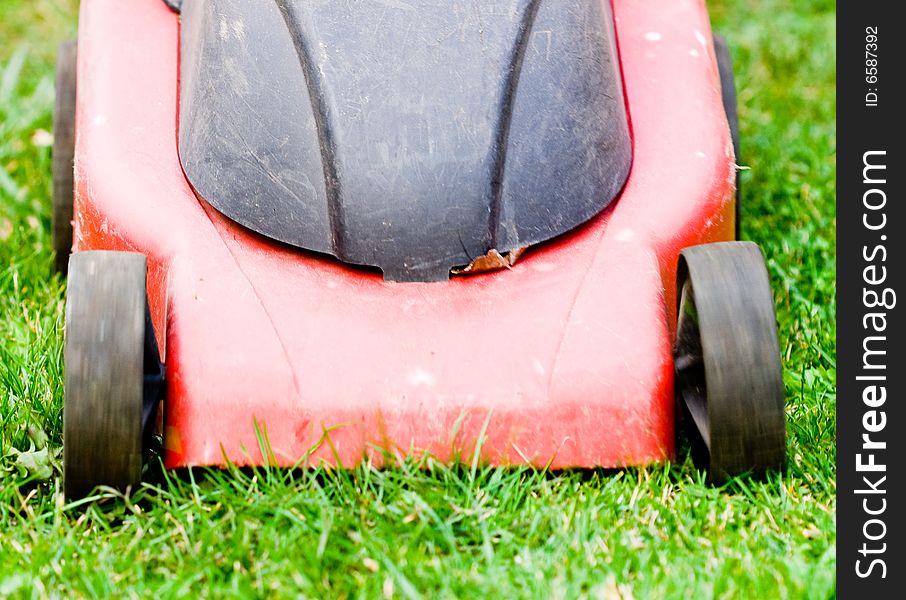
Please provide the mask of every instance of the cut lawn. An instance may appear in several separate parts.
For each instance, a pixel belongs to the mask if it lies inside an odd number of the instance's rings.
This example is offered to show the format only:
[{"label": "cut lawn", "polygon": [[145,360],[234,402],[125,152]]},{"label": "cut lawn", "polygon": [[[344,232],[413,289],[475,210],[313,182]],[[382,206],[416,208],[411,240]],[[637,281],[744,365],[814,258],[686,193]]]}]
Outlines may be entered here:
[{"label": "cut lawn", "polygon": [[715,28],[728,38],[735,64],[741,114],[743,237],[760,243],[769,259],[784,359],[788,423],[788,470],[760,483],[741,478],[719,489],[707,485],[683,454],[678,464],[624,470],[556,473],[410,461],[380,471],[363,466],[351,471],[206,470],[166,473],[152,463],[146,485],[129,499],[106,492],[77,507],[65,505],[61,495],[63,280],[52,274],[50,146],[55,44],[76,34],[77,3],[71,0],[4,0],[0,9],[0,585],[0,597],[105,596],[513,597],[668,598],[678,597],[827,598],[835,595],[836,539],[835,406],[835,233],[835,4],[831,2],[789,3],[778,0],[722,0],[709,3]]}]

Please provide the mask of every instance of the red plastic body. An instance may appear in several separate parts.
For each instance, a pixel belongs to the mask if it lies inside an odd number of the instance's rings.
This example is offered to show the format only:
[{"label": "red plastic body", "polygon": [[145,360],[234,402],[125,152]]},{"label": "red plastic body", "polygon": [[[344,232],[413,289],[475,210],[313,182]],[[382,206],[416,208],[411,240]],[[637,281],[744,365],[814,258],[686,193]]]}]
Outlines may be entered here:
[{"label": "red plastic body", "polygon": [[399,455],[429,452],[441,459],[470,458],[478,448],[482,459],[493,464],[529,463],[557,468],[643,464],[670,458],[674,451],[672,339],[676,255],[682,247],[734,237],[734,156],[724,113],[707,12],[701,0],[613,0],[616,28],[634,142],[634,162],[629,180],[618,202],[587,225],[528,252],[514,268],[440,283],[388,284],[379,275],[345,266],[333,260],[278,245],[233,224],[196,197],[184,178],[177,155],[178,19],[160,0],[82,0],[79,51],[77,129],[75,250],[112,249],[139,251],[149,256],[148,295],[168,374],[164,427],[166,466],[262,463],[255,426],[266,432],[276,463],[289,466],[302,459],[352,466],[367,458],[384,463],[384,451]]}]

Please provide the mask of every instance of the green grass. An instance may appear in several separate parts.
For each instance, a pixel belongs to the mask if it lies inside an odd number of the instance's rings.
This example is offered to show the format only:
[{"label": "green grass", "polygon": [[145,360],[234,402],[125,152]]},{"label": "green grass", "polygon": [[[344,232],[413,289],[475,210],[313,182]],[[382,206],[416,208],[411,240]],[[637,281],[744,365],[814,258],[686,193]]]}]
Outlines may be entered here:
[{"label": "green grass", "polygon": [[350,472],[202,471],[157,474],[130,500],[110,494],[77,509],[63,505],[60,493],[62,311],[65,282],[51,275],[49,148],[45,146],[53,98],[52,62],[56,42],[74,34],[76,10],[72,0],[4,0],[0,12],[0,566],[0,596],[255,596],[368,597],[499,596],[623,598],[723,597],[826,598],[835,594],[835,230],[835,10],[833,2],[789,3],[778,0],[725,0],[710,3],[715,26],[730,39],[737,71],[742,119],[744,236],[760,243],[770,259],[786,372],[790,468],[766,482],[737,481],[719,490],[706,485],[688,462],[656,468],[550,474],[526,469],[505,470],[408,463],[380,471],[362,467]]}]

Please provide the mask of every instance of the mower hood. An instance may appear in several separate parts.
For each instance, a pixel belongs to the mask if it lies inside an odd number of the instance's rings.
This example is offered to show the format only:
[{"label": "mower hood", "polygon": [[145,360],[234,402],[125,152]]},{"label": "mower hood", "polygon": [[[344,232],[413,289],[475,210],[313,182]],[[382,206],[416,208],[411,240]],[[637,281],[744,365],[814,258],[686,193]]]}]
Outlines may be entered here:
[{"label": "mower hood", "polygon": [[448,279],[451,270],[490,253],[507,254],[567,232],[602,211],[619,193],[628,175],[632,152],[610,6],[607,0],[457,0],[190,0],[182,6],[179,152],[184,171],[198,195],[228,217],[261,234],[301,248],[329,254],[349,263],[379,267],[389,281],[432,281]]}]

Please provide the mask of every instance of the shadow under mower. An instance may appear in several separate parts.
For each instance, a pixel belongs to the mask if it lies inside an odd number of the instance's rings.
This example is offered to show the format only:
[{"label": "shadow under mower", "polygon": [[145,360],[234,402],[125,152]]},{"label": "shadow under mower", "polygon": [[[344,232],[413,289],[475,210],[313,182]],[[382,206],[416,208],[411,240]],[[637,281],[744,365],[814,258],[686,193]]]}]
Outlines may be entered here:
[{"label": "shadow under mower", "polygon": [[165,467],[320,463],[344,466],[428,452],[444,462],[475,455],[489,464],[614,468],[674,458],[678,424],[686,423],[696,462],[715,479],[782,468],[785,461],[784,392],[771,290],[760,249],[736,238],[735,96],[726,45],[714,38],[701,0],[468,1],[450,4],[423,1],[342,3],[293,0],[82,0],[79,41],[60,47],[54,153],[54,230],[59,269],[68,271],[65,354],[64,485],[68,497],[83,496],[100,484],[126,490],[139,484],[152,433],[162,434]]}]

